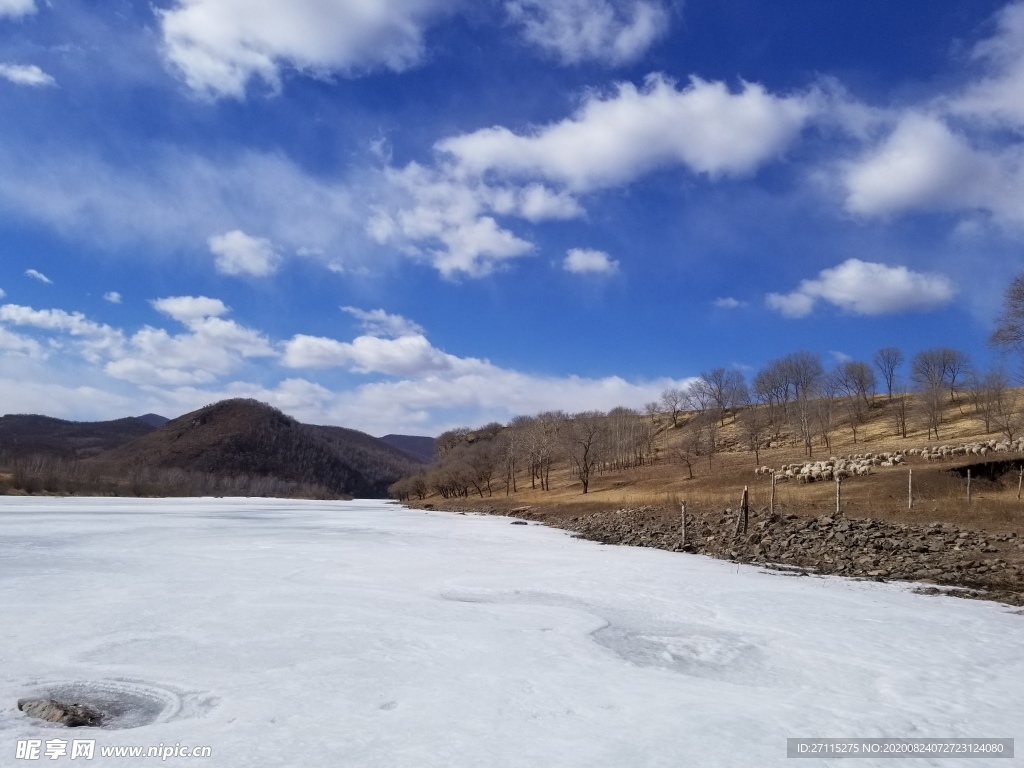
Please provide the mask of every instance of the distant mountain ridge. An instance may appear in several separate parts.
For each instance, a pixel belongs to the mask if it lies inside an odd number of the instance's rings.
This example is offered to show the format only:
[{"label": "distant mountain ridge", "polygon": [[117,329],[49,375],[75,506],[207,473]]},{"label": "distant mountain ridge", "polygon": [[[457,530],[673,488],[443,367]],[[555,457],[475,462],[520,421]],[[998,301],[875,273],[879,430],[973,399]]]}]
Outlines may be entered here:
[{"label": "distant mountain ridge", "polygon": [[155,428],[161,427],[170,420],[166,417],[152,413],[148,413],[138,417],[139,420]]},{"label": "distant mountain ridge", "polygon": [[435,459],[435,438],[431,437],[389,434],[378,439],[410,455],[429,463]]},{"label": "distant mountain ridge", "polygon": [[128,473],[139,468],[167,470],[174,469],[210,475],[268,478],[326,489],[329,493],[368,497],[386,497],[388,486],[410,469],[415,469],[422,463],[372,436],[351,429],[303,424],[268,405],[254,400],[233,399],[219,402],[169,421],[146,436],[118,447],[92,460],[109,471]]},{"label": "distant mountain ridge", "polygon": [[31,414],[8,414],[0,418],[0,453],[12,456],[27,456],[36,454],[71,460],[84,459],[99,455],[106,451],[149,434],[156,428],[141,418],[132,417],[100,422],[74,422],[46,416]]},{"label": "distant mountain ridge", "polygon": [[[76,423],[43,416],[7,416],[0,419],[0,465],[24,470],[24,459],[46,457],[51,487],[71,488],[54,480],[55,475],[85,478],[77,487],[121,493],[129,485],[138,493],[164,495],[203,493],[257,495],[315,495],[383,498],[395,480],[419,469],[427,462],[368,434],[341,427],[303,424],[268,405],[254,400],[233,399],[216,403],[155,426],[150,423],[162,418],[154,414],[108,422]],[[66,461],[78,462],[70,472]]]}]

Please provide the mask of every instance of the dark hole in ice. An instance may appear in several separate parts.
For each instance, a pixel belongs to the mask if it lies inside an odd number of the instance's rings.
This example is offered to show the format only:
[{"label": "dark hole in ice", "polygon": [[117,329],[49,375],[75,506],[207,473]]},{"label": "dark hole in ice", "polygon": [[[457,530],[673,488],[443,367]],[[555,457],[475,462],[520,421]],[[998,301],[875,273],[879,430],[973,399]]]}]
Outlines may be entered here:
[{"label": "dark hole in ice", "polygon": [[181,704],[179,697],[170,691],[133,684],[103,681],[99,682],[71,682],[48,685],[36,695],[18,700],[18,708],[26,715],[70,727],[100,727],[106,729],[128,729],[147,725],[176,714]]},{"label": "dark hole in ice", "polygon": [[103,713],[88,704],[76,702],[69,702],[48,698],[22,699],[18,701],[18,709],[29,716],[51,722],[62,724],[69,727],[98,726],[102,724]]}]

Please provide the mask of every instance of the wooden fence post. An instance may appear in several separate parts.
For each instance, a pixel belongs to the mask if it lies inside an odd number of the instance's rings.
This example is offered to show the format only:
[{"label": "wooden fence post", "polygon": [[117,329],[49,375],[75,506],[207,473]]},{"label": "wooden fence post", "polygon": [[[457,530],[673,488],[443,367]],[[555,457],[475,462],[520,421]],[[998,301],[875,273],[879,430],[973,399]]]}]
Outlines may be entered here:
[{"label": "wooden fence post", "polygon": [[739,535],[741,532],[745,534],[747,531],[748,505],[748,487],[744,486],[737,518],[737,523],[735,535]]},{"label": "wooden fence post", "polygon": [[841,487],[842,479],[837,477],[836,480],[836,513],[837,515],[841,513]]},{"label": "wooden fence post", "polygon": [[775,501],[776,491],[776,476],[773,470],[771,477],[771,486],[770,503],[769,510],[770,514],[774,514]]},{"label": "wooden fence post", "polygon": [[967,472],[967,502],[970,506],[972,501],[971,484],[971,471],[968,467]]},{"label": "wooden fence post", "polygon": [[687,545],[687,505],[686,501],[681,501],[681,546],[684,547]]},{"label": "wooden fence post", "polygon": [[913,510],[913,473],[912,469],[908,469],[908,509]]},{"label": "wooden fence post", "polygon": [[1022,466],[1020,470],[1019,478],[1017,499],[1020,500],[1021,498],[1022,485],[1024,485],[1024,466]]}]

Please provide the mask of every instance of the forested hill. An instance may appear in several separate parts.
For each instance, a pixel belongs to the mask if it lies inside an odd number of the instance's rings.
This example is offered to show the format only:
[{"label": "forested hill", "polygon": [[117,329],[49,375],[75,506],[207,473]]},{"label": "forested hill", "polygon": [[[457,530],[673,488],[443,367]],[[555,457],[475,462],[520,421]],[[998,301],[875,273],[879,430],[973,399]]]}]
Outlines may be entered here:
[{"label": "forested hill", "polygon": [[106,473],[126,475],[142,470],[179,470],[193,477],[244,477],[249,482],[261,478],[323,489],[333,495],[349,495],[361,497],[385,497],[390,484],[403,475],[418,469],[422,462],[365,433],[339,427],[324,427],[303,424],[266,404],[251,400],[234,399],[219,402],[172,420],[141,438],[109,451],[89,462]]},{"label": "forested hill", "polygon": [[75,422],[39,415],[6,415],[0,418],[0,455],[8,457],[24,457],[38,455],[70,460],[89,458],[153,432],[155,427],[142,419],[133,417],[101,422]]},{"label": "forested hill", "polygon": [[429,463],[435,459],[436,440],[432,437],[389,434],[380,438],[380,440],[406,453]]}]

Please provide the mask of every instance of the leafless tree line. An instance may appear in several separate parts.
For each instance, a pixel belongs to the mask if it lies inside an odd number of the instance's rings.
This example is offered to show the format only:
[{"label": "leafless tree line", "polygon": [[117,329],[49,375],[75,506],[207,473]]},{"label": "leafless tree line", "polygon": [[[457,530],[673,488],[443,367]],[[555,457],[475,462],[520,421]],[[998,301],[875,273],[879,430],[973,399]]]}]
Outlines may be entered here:
[{"label": "leafless tree line", "polygon": [[6,478],[0,479],[0,495],[12,492],[82,495],[154,497],[217,496],[242,496],[304,498],[337,498],[338,494],[319,485],[283,480],[275,477],[244,474],[229,475],[185,470],[177,468],[137,468],[124,475],[111,473],[96,465],[48,455],[14,456],[0,452],[0,465],[8,470]]},{"label": "leafless tree line", "polygon": [[447,431],[437,438],[435,463],[430,470],[401,479],[390,487],[391,495],[399,499],[422,498],[435,492],[444,498],[492,495],[498,488],[509,494],[528,484],[531,489],[550,490],[550,473],[555,464],[566,463],[586,493],[595,474],[605,471],[627,469],[651,463],[653,454],[654,427],[638,410],[617,408],[607,413],[590,411],[572,414],[556,411],[514,418],[508,425],[490,424],[478,430],[463,428]]}]

